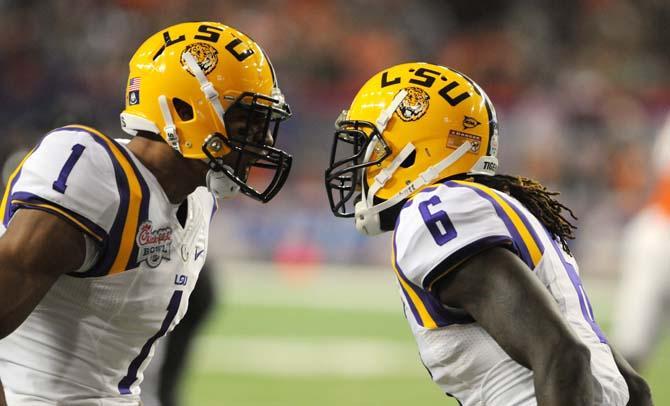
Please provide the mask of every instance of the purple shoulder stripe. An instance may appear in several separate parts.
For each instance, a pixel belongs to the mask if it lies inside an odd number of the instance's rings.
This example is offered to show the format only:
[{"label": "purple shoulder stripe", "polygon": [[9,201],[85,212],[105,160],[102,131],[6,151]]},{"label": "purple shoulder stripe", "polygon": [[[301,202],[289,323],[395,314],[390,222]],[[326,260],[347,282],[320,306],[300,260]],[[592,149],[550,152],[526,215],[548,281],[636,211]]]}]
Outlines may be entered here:
[{"label": "purple shoulder stripe", "polygon": [[[497,215],[503,222],[508,231],[512,237],[513,244],[515,252],[529,268],[534,269],[535,265],[533,261],[527,246],[518,230],[509,216],[498,201],[485,192],[473,186],[452,181],[448,181],[443,184],[451,188],[464,188],[472,191],[489,202],[494,209]],[[523,223],[528,227],[530,232],[534,234],[523,213],[519,212],[515,206],[505,201],[514,211],[521,218]],[[542,245],[537,235],[532,235],[542,252]]]},{"label": "purple shoulder stripe", "polygon": [[[474,322],[474,319],[468,315],[457,314],[447,309],[440,303],[438,299],[428,292],[412,283],[405,275],[398,262],[395,255],[393,259],[398,275],[420,300],[424,306],[429,315],[433,320],[438,328],[454,324],[469,324]],[[417,323],[422,326],[426,327],[408,292],[407,293],[402,285],[403,294],[404,294]],[[397,253],[395,235],[393,239],[394,251]]]},{"label": "purple shoulder stripe", "polygon": [[459,249],[433,268],[423,279],[423,288],[428,291],[432,291],[433,284],[452,269],[470,258],[490,248],[499,246],[512,249],[513,243],[512,239],[507,236],[488,236],[473,242]]},{"label": "purple shoulder stripe", "polygon": [[[91,235],[99,245],[104,245],[108,237],[107,233],[102,227],[83,216],[54,202],[50,201],[28,192],[15,192],[10,197],[9,208],[10,217],[20,208],[24,208],[40,210],[54,214],[72,224],[77,228]],[[74,223],[73,219],[80,223],[81,224]]]},{"label": "purple shoulder stripe", "polygon": [[[131,153],[122,145],[110,138],[111,141],[115,143],[122,154],[129,163],[139,183],[142,194],[140,205],[139,218],[135,232],[135,236],[139,231],[139,227],[148,220],[149,214],[150,190],[145,180],[133,159],[130,155]],[[134,269],[140,265],[137,261],[138,255],[138,245],[134,244],[133,249],[125,269]]]},{"label": "purple shoulder stripe", "polygon": [[550,238],[555,251],[559,257],[568,276],[577,294],[582,314],[585,319],[589,324],[601,343],[605,344],[609,343],[605,335],[596,321],[594,315],[590,302],[583,287],[581,279],[573,265],[565,259],[564,251],[558,245],[555,240]]},{"label": "purple shoulder stripe", "polygon": [[128,212],[130,199],[130,190],[127,176],[105,140],[95,133],[79,127],[65,127],[64,130],[86,133],[97,143],[103,148],[108,155],[113,165],[120,202],[118,210],[107,239],[107,244],[98,261],[91,269],[85,272],[69,274],[75,277],[98,277],[106,275],[109,271],[119,250],[123,230]]}]

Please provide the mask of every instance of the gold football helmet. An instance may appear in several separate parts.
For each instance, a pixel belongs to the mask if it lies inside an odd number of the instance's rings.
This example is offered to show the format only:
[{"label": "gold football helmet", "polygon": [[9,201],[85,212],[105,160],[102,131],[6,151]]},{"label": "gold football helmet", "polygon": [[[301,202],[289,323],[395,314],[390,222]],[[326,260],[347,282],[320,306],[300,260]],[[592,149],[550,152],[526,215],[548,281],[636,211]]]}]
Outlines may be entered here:
[{"label": "gold football helmet", "polygon": [[[365,234],[376,234],[382,231],[379,214],[405,200],[422,187],[438,180],[461,174],[475,173],[493,175],[497,169],[498,129],[496,114],[492,104],[485,92],[468,77],[450,68],[426,63],[406,63],[389,68],[373,76],[359,91],[348,110],[343,111],[337,121],[329,165],[325,175],[326,187],[332,212],[339,217],[356,217],[356,227]],[[360,191],[360,200],[353,198]]]},{"label": "gold football helmet", "polygon": [[[289,117],[291,113],[278,86],[272,65],[261,47],[247,36],[233,28],[214,22],[190,22],[171,26],[153,35],[142,44],[131,59],[126,94],[125,109],[121,114],[122,129],[132,135],[142,131],[158,134],[185,158],[206,160],[212,170],[208,176],[208,186],[211,172],[216,172],[213,181],[224,179],[247,195],[264,202],[270,201],[283,185],[290,170],[292,159],[290,155],[274,146],[277,138],[279,123]],[[250,185],[248,180],[260,178],[249,174],[252,167],[271,171],[271,176],[261,177],[263,189]]]}]

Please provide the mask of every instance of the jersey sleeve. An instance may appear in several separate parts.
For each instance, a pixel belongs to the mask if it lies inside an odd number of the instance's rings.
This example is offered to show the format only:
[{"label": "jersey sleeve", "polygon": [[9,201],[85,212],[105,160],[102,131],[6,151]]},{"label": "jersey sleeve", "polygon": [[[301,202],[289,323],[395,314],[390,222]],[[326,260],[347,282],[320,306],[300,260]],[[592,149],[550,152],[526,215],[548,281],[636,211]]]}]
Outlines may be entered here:
[{"label": "jersey sleeve", "polygon": [[67,221],[102,244],[106,241],[119,207],[119,195],[113,162],[107,150],[87,132],[64,128],[48,133],[42,140],[21,163],[12,175],[2,203],[3,224],[6,228],[13,216],[20,208],[41,210],[51,213]]},{"label": "jersey sleeve", "polygon": [[395,267],[401,278],[426,291],[430,291],[434,283],[451,270],[468,259],[488,248],[496,246],[513,247],[513,239],[503,219],[499,216],[490,200],[468,187],[451,187],[442,184],[423,190],[406,204],[401,211],[393,238]]}]

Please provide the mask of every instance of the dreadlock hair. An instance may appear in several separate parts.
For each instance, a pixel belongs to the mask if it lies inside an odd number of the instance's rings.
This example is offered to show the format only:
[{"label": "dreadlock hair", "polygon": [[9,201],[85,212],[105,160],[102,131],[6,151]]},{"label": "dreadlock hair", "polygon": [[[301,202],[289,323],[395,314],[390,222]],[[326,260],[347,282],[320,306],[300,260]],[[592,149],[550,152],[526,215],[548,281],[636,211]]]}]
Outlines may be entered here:
[{"label": "dreadlock hair", "polygon": [[554,198],[561,193],[550,191],[537,181],[525,177],[505,175],[473,175],[467,179],[505,193],[515,198],[535,216],[549,232],[553,238],[561,242],[563,248],[566,252],[571,253],[567,241],[575,238],[573,232],[577,227],[570,222],[563,214],[564,209],[574,220],[578,220],[573,212]]}]

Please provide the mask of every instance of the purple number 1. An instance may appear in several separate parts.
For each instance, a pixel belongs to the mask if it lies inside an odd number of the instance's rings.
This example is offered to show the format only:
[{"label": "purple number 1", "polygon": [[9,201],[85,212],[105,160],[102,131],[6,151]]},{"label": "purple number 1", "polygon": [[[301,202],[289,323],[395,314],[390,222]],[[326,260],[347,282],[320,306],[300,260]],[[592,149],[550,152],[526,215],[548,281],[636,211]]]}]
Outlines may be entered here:
[{"label": "purple number 1", "polygon": [[424,221],[435,241],[439,246],[443,245],[457,236],[457,233],[453,225],[446,212],[441,210],[431,213],[428,207],[437,205],[442,203],[438,196],[432,196],[431,198],[420,203],[418,207]]},{"label": "purple number 1", "polygon": [[151,348],[155,341],[166,334],[177,313],[182,297],[183,291],[178,290],[173,293],[167,308],[167,313],[158,332],[148,339],[149,340],[145,343],[137,357],[131,362],[126,375],[121,380],[118,385],[119,392],[124,395],[131,394],[130,387],[137,379],[137,374],[140,367],[148,355]]},{"label": "purple number 1", "polygon": [[66,182],[73,168],[76,163],[80,158],[82,154],[85,149],[85,146],[80,144],[75,144],[72,148],[72,152],[69,157],[66,161],[56,181],[54,181],[52,185],[53,189],[61,193],[65,193],[67,187]]}]

